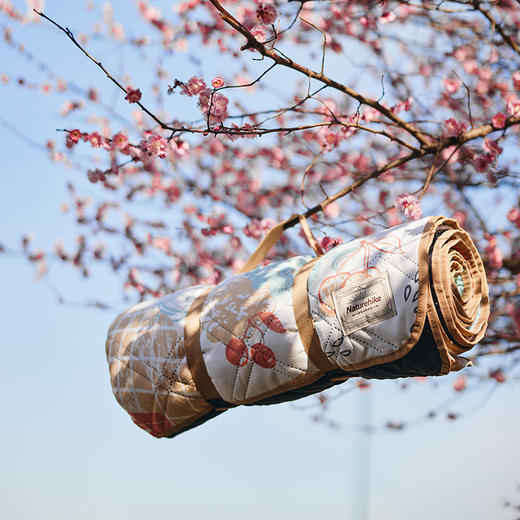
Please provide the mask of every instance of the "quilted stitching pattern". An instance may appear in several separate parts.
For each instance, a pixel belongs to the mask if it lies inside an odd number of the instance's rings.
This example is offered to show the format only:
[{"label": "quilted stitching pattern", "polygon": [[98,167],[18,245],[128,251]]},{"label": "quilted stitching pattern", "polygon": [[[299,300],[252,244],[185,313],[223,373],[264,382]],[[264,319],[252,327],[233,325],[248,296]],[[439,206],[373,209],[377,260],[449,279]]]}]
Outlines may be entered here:
[{"label": "quilted stitching pattern", "polygon": [[[117,400],[130,414],[136,423],[154,435],[160,436],[191,422],[194,416],[203,414],[210,409],[209,405],[203,400],[194,383],[187,365],[184,353],[183,335],[184,319],[174,322],[165,313],[160,311],[161,304],[170,297],[141,304],[120,315],[110,328],[107,341],[107,356],[110,368],[113,391]],[[201,289],[198,288],[194,293],[194,298]]]},{"label": "quilted stitching pattern", "polygon": [[[292,305],[292,287],[295,274],[311,257],[294,257],[287,261],[275,263],[248,273],[234,276],[223,282],[209,294],[201,319],[201,345],[207,369],[220,395],[227,401],[236,403],[254,400],[256,396],[270,390],[274,391],[282,384],[317,373],[317,368],[313,366],[305,352],[296,327]],[[247,361],[241,366],[230,363],[226,358],[226,346],[233,337],[238,342],[243,342],[248,353]],[[254,346],[260,343],[268,347],[276,360],[272,366],[263,364],[262,359],[254,358]],[[266,315],[276,320],[277,325],[272,325]]]},{"label": "quilted stitching pattern", "polygon": [[[315,265],[310,273],[308,291],[312,315],[322,348],[329,358],[341,368],[347,370],[353,365],[383,356],[399,350],[401,346],[408,338],[408,333],[415,320],[416,304],[412,297],[418,290],[418,269],[417,258],[419,241],[428,218],[378,233],[370,237],[370,241],[363,238],[335,248],[321,258]],[[368,275],[388,272],[397,313],[394,317],[374,324],[345,337],[336,314],[330,293],[350,284],[354,285]]]}]

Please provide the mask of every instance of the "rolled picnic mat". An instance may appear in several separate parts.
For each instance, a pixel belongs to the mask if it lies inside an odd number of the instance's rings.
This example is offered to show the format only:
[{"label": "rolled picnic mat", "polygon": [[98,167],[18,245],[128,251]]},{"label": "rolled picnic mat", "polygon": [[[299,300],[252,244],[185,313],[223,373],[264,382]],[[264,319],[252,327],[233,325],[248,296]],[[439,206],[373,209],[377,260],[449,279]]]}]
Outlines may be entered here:
[{"label": "rolled picnic mat", "polygon": [[215,286],[196,286],[180,290],[161,298],[141,303],[121,314],[110,327],[106,345],[112,386],[116,399],[138,425],[156,437],[172,437],[204,422],[230,408],[240,405],[271,404],[300,398],[323,390],[355,376],[382,379],[415,376],[440,375],[463,368],[468,362],[460,355],[472,348],[484,335],[489,314],[488,290],[482,261],[470,237],[452,220],[441,217],[429,217],[339,245],[319,257],[299,256],[254,269],[283,231],[282,222],[265,239],[246,266],[249,271],[236,274]]}]

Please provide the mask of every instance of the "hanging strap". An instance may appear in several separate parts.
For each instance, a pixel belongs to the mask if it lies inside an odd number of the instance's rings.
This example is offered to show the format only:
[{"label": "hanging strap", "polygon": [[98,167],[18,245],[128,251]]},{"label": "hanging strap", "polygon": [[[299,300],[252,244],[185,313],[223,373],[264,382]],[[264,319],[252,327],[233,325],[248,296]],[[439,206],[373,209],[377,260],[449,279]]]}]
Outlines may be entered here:
[{"label": "hanging strap", "polygon": [[277,241],[280,239],[287,223],[298,218],[302,227],[306,240],[317,256],[320,256],[324,254],[323,250],[314,236],[304,215],[295,214],[287,219],[277,224],[267,233],[258,246],[240,270],[239,273],[242,274],[250,271],[254,269],[263,261]]},{"label": "hanging strap", "polygon": [[252,254],[242,267],[239,272],[241,274],[248,272],[254,269],[262,262],[274,245],[281,237],[283,233],[285,223],[294,217],[294,216],[277,224],[267,233],[260,243],[257,248]]},{"label": "hanging strap", "polygon": [[306,239],[308,243],[318,257],[323,255],[324,252],[319,243],[316,239],[312,232],[310,228],[307,220],[304,215],[299,215],[300,224],[304,233]]}]

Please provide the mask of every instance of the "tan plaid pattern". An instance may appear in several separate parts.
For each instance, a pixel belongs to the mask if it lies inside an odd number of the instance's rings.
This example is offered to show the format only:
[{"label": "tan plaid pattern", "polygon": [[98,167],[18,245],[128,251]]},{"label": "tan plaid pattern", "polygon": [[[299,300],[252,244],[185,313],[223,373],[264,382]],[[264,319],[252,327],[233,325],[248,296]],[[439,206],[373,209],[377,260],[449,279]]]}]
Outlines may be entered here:
[{"label": "tan plaid pattern", "polygon": [[188,425],[211,410],[211,406],[204,401],[197,390],[186,362],[184,350],[182,323],[176,324],[164,313],[160,311],[157,302],[146,302],[135,306],[118,316],[110,328],[108,334],[106,350],[114,396],[122,407],[129,413],[136,424],[157,437],[168,436]]}]

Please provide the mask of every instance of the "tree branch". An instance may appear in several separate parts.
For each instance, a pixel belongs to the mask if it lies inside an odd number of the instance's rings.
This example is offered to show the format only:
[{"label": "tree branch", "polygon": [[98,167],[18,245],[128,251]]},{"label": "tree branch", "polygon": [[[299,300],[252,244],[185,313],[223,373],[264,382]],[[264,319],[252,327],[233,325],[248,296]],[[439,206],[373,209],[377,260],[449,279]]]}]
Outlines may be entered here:
[{"label": "tree branch", "polygon": [[365,96],[346,86],[328,77],[322,73],[316,72],[306,67],[295,62],[290,58],[282,56],[274,49],[270,49],[255,39],[253,35],[216,0],[210,0],[211,4],[218,10],[223,20],[246,38],[247,42],[241,49],[252,49],[257,50],[263,57],[268,57],[277,63],[283,66],[304,74],[307,77],[315,79],[355,99],[362,105],[366,105],[375,109],[406,131],[416,139],[425,147],[430,142],[425,133],[421,131],[392,112],[392,111],[375,100]]}]

